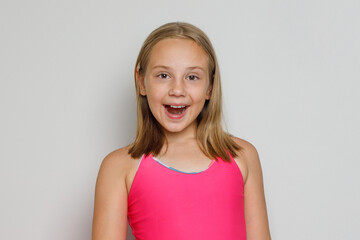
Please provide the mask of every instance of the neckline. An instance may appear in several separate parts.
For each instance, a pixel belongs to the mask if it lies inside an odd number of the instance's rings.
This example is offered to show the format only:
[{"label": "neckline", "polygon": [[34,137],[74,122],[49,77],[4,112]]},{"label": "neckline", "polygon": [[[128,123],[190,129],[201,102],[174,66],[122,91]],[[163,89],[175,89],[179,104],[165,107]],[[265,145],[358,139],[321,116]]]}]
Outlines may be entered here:
[{"label": "neckline", "polygon": [[212,159],[212,160],[208,167],[205,169],[201,171],[197,172],[187,172],[176,169],[172,167],[168,166],[162,162],[157,158],[155,157],[151,154],[149,154],[149,157],[156,162],[161,165],[172,171],[181,173],[190,175],[190,174],[194,175],[192,174],[200,174],[208,171],[214,164],[216,160],[214,159]]}]

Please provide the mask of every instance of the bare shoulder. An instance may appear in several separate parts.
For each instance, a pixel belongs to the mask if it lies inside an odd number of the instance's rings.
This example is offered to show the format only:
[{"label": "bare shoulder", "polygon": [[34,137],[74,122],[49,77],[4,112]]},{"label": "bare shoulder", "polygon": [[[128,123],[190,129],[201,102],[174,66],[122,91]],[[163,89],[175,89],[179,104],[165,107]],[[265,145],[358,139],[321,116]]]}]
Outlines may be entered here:
[{"label": "bare shoulder", "polygon": [[246,165],[247,172],[245,185],[244,192],[244,208],[246,225],[247,239],[271,239],[268,221],[265,198],[264,191],[263,179],[260,161],[258,153],[254,145],[247,141],[239,138],[233,137],[234,141],[244,149],[238,151],[238,157],[241,161],[242,164]]},{"label": "bare shoulder", "polygon": [[253,144],[243,139],[236,137],[232,137],[232,138],[238,145],[242,147],[242,150],[238,151],[238,154],[246,157],[248,161],[259,161],[258,151],[257,150]]},{"label": "bare shoulder", "polygon": [[111,152],[104,158],[103,163],[106,162],[106,163],[108,162],[114,164],[124,164],[128,163],[131,159],[131,156],[128,154],[129,146],[126,146],[115,150]]},{"label": "bare shoulder", "polygon": [[255,147],[253,144],[243,139],[236,137],[232,137],[232,138],[242,149],[237,151],[237,155],[238,155],[235,159],[239,165],[239,166],[243,173],[244,180],[245,184],[248,178],[249,174],[260,167],[260,161],[257,149]]},{"label": "bare shoulder", "polygon": [[102,172],[108,172],[106,173],[112,172],[112,174],[117,175],[120,177],[125,177],[127,173],[127,172],[131,166],[131,157],[128,153],[128,146],[125,147],[121,148],[120,148],[113,151],[106,155],[104,159],[102,161],[99,174]]},{"label": "bare shoulder", "polygon": [[127,190],[125,181],[128,170],[130,168],[131,158],[128,153],[127,146],[116,150],[106,155],[101,164],[96,183],[95,194],[94,209],[92,239],[126,239],[126,231],[127,201]]}]

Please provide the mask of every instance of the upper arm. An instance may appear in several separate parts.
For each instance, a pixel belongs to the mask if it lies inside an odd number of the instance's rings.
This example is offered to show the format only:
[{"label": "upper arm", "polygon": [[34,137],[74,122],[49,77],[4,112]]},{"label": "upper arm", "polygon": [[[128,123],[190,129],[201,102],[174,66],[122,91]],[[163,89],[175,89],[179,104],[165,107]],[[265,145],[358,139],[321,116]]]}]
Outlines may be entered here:
[{"label": "upper arm", "polygon": [[126,167],[124,155],[118,151],[114,151],[105,157],[101,164],[97,179],[95,191],[94,211],[92,231],[92,240],[115,240],[126,239],[127,223],[127,193],[125,181]]},{"label": "upper arm", "polygon": [[264,191],[262,170],[258,153],[255,147],[250,143],[244,140],[238,140],[237,142],[244,148],[241,154],[240,154],[245,160],[247,168],[247,174],[246,181],[244,187],[244,207],[247,237],[248,240],[260,240],[271,239],[270,235],[267,212]]}]

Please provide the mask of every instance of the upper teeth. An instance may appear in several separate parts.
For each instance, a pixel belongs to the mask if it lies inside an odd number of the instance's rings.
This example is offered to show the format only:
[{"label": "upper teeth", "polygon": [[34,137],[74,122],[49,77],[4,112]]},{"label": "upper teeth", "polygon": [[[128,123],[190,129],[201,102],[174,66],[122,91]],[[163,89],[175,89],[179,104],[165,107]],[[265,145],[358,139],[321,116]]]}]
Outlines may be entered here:
[{"label": "upper teeth", "polygon": [[175,108],[184,108],[186,106],[178,106],[170,105],[170,107]]}]

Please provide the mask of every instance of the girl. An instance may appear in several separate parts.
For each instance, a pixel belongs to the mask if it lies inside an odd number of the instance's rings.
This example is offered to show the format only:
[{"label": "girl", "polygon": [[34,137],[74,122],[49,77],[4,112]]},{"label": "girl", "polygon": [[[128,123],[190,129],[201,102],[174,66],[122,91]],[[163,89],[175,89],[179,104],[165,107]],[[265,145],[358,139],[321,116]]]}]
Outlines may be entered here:
[{"label": "girl", "polygon": [[137,131],[135,141],[128,146],[114,151],[107,155],[101,165],[96,183],[93,225],[93,240],[113,240],[126,239],[127,220],[135,238],[141,240],[187,240],[192,239],[223,240],[265,240],[270,238],[260,163],[255,147],[248,142],[224,132],[221,123],[221,89],[219,67],[213,47],[207,36],[199,28],[187,23],[176,22],[166,24],[153,31],[145,41],[138,56],[135,68],[135,81],[137,100]]}]

